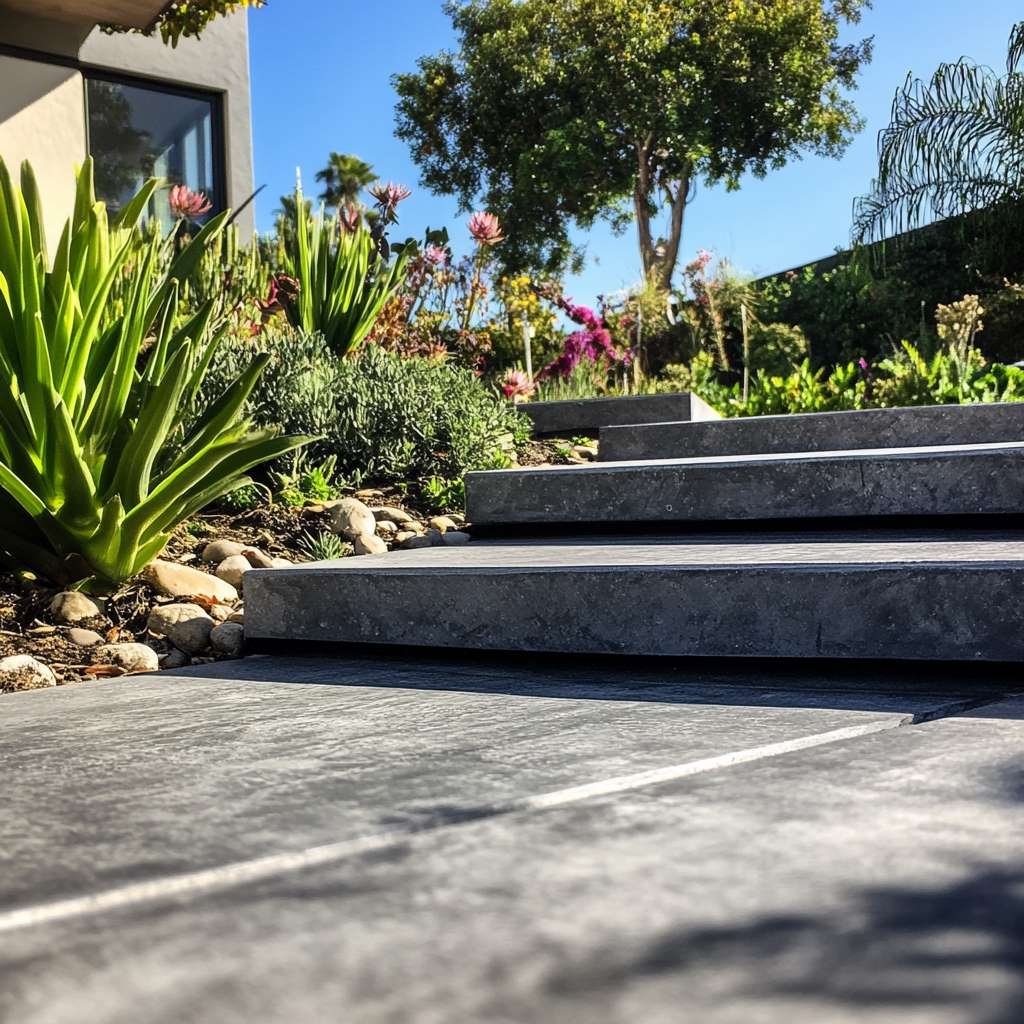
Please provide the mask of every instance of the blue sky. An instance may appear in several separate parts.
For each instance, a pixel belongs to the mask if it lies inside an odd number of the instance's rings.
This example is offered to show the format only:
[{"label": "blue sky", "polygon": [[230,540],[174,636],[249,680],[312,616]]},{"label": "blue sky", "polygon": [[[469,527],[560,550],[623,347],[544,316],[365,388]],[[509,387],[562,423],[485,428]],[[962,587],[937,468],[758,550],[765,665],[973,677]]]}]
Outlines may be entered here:
[{"label": "blue sky", "polygon": [[[308,193],[315,192],[314,176],[330,150],[357,153],[383,176],[413,186],[415,195],[403,205],[400,236],[420,235],[427,226],[448,226],[457,248],[465,239],[464,220],[451,197],[434,196],[418,186],[418,173],[404,144],[394,137],[392,73],[414,69],[418,56],[452,46],[454,39],[439,0],[391,0],[386,4],[346,0],[269,0],[270,7],[250,13],[256,182],[268,186],[258,201],[257,218],[261,230],[270,228],[277,197],[293,187],[296,165],[301,166]],[[1021,17],[1018,0],[877,0],[854,34],[875,36],[875,57],[862,76],[855,100],[868,125],[840,161],[806,158],[760,181],[750,178],[736,194],[703,188],[689,209],[682,254],[684,260],[699,248],[708,248],[748,273],[761,274],[781,270],[828,254],[848,239],[852,200],[866,188],[874,173],[876,133],[886,126],[894,92],[909,72],[928,76],[939,62],[964,55],[1002,69],[1010,27]],[[639,277],[634,233],[616,237],[600,225],[586,237],[589,259],[584,274],[567,282],[567,291],[582,302],[629,285]]]}]

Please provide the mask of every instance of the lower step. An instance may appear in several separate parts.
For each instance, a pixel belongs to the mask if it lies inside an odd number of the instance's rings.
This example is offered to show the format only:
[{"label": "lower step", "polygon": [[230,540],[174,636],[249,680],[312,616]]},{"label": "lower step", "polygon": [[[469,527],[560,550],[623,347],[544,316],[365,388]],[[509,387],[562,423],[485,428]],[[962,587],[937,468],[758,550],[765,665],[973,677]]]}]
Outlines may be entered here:
[{"label": "lower step", "polygon": [[1024,538],[988,532],[945,536],[898,533],[875,535],[703,537],[699,539],[651,538],[642,541],[476,542],[464,548],[443,547],[247,573],[245,580],[246,632],[250,640],[316,641],[476,650],[672,656],[900,659],[1015,662],[1024,656]]},{"label": "lower step", "polygon": [[471,473],[466,476],[468,517],[477,527],[603,524],[609,531],[622,524],[681,524],[897,517],[910,518],[935,517],[1018,516],[1022,510],[1024,470],[1024,442],[1006,444],[829,452],[612,463]]}]

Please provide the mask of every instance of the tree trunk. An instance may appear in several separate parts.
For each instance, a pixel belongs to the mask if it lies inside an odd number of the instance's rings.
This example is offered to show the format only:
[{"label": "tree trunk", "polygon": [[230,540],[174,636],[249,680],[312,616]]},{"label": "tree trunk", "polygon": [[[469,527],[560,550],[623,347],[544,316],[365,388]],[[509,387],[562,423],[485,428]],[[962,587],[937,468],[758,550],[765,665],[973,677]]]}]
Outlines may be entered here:
[{"label": "tree trunk", "polygon": [[672,199],[670,235],[666,245],[665,252],[658,268],[658,279],[661,286],[666,291],[670,289],[672,279],[678,260],[683,233],[685,212],[692,176],[692,164],[687,162],[683,175],[677,183],[676,192]]},{"label": "tree trunk", "polygon": [[653,279],[660,289],[669,290],[678,259],[682,239],[686,205],[693,174],[692,163],[687,162],[683,174],[672,193],[670,234],[662,254],[658,253],[652,233],[650,207],[655,184],[651,166],[651,151],[652,141],[649,137],[643,144],[637,144],[638,166],[633,198],[642,268],[645,280]]},{"label": "tree trunk", "polygon": [[651,229],[651,218],[649,210],[650,197],[652,189],[650,158],[651,140],[649,136],[643,143],[637,143],[638,168],[633,197],[643,275],[646,280],[656,268],[657,259]]}]

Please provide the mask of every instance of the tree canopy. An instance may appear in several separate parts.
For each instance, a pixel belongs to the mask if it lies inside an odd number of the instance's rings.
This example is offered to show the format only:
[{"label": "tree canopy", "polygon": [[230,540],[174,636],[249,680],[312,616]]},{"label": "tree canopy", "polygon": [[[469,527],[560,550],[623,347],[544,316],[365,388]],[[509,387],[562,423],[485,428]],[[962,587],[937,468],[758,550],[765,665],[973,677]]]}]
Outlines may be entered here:
[{"label": "tree canopy", "polygon": [[[516,0],[449,0],[446,7],[458,35],[459,50],[421,57],[417,72],[396,75],[398,135],[409,143],[424,184],[434,192],[455,195],[466,210],[481,202],[500,216],[509,238],[499,254],[510,269],[561,269],[574,258],[569,232],[604,217],[620,230],[636,221],[644,274],[667,286],[677,262],[686,206],[698,181],[737,188],[743,173],[762,175],[806,151],[836,157],[862,124],[844,91],[854,86],[859,69],[870,57],[870,40],[844,44],[838,38],[843,25],[857,21],[868,0]],[[667,237],[655,238],[654,220],[667,214]]]}]

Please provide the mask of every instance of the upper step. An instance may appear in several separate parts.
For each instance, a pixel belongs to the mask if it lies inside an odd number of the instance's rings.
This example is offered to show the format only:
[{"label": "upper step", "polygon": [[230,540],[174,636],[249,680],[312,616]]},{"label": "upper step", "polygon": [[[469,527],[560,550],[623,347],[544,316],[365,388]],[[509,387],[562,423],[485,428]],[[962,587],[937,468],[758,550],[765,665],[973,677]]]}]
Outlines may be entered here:
[{"label": "upper step", "polygon": [[697,421],[718,418],[719,414],[700,398],[689,393],[666,394],[554,401],[530,402],[521,405],[517,408],[531,419],[535,436],[552,436],[571,437],[575,435],[597,436],[601,429],[610,425],[652,423],[668,421]]},{"label": "upper step", "polygon": [[827,536],[783,535],[728,537],[561,540],[557,542],[475,542],[466,547],[439,547],[272,570],[253,570],[245,575],[246,635],[249,640],[318,641],[473,650],[716,657],[853,658],[1016,661],[1024,657],[1024,540],[1005,534],[857,534]]},{"label": "upper step", "polygon": [[479,472],[466,475],[468,519],[476,525],[598,524],[607,527],[633,523],[690,524],[713,522],[890,517],[926,517],[1019,515],[1024,505],[1024,441],[1004,444],[731,456]]},{"label": "upper step", "polygon": [[709,420],[698,422],[649,423],[602,428],[600,435],[600,461],[623,461],[735,455],[991,443],[1024,440],[1024,402],[935,406]]}]

